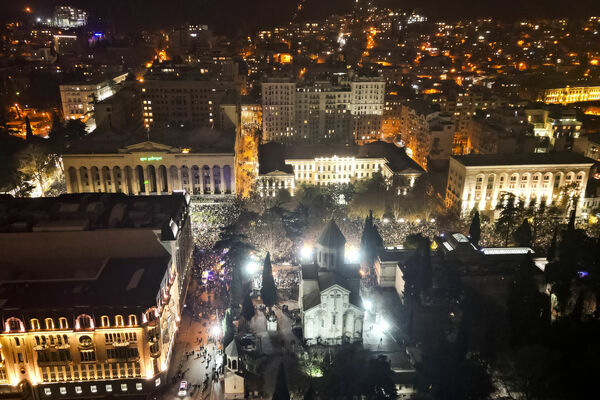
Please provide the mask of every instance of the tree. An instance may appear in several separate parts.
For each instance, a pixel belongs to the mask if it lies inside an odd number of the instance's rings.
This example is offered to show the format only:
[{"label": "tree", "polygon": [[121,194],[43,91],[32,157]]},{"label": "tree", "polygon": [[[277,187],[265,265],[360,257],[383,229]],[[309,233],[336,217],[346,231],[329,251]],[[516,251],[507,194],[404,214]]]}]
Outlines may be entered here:
[{"label": "tree", "polygon": [[266,307],[270,308],[277,303],[277,290],[272,273],[272,268],[270,258],[270,253],[267,253],[264,263],[263,267],[262,278],[261,297]]},{"label": "tree", "polygon": [[431,289],[433,280],[433,273],[431,263],[431,243],[429,239],[425,238],[421,244],[420,255],[420,288],[421,294],[430,289]]},{"label": "tree", "polygon": [[235,326],[233,323],[233,318],[231,314],[231,309],[226,309],[222,323],[223,335],[223,349],[234,339],[235,333]]},{"label": "tree", "polygon": [[547,255],[547,261],[551,262],[552,261],[553,261],[556,255],[557,237],[557,233],[558,229],[556,228],[554,231],[550,245]]},{"label": "tree", "polygon": [[30,176],[36,181],[40,188],[41,192],[41,196],[44,196],[48,182],[56,171],[57,167],[56,159],[53,154],[51,154],[46,146],[39,144],[31,143],[19,153],[18,157],[19,161],[19,171],[25,175]]},{"label": "tree", "polygon": [[29,117],[27,116],[25,117],[26,131],[26,140],[29,141],[33,138],[33,133]]},{"label": "tree", "polygon": [[549,322],[545,320],[547,315],[544,311],[545,300],[547,299],[546,295],[540,293],[534,281],[534,272],[536,269],[530,252],[528,253],[516,270],[511,285],[508,300],[508,319],[512,344],[526,344],[533,343],[539,338]]},{"label": "tree", "polygon": [[287,381],[284,364],[280,363],[277,375],[274,393],[272,399],[275,400],[290,400],[290,395],[287,383]]},{"label": "tree", "polygon": [[52,125],[49,134],[49,139],[53,146],[59,149],[64,149],[66,142],[66,131],[63,122],[58,114],[54,112],[52,115]]},{"label": "tree", "polygon": [[500,213],[499,217],[496,221],[496,231],[504,237],[505,241],[505,246],[508,246],[508,243],[511,232],[522,211],[522,205],[514,194],[509,192],[503,192],[500,197],[500,199],[496,208]]},{"label": "tree", "polygon": [[472,242],[475,246],[478,246],[481,236],[481,224],[480,220],[479,211],[475,211],[469,230],[469,236]]},{"label": "tree", "polygon": [[244,299],[242,305],[242,315],[247,322],[251,321],[255,314],[255,309],[250,296],[249,292],[248,291],[244,297]]},{"label": "tree", "polygon": [[530,247],[532,243],[532,233],[530,225],[527,219],[524,219],[522,223],[513,233],[513,239],[516,245],[520,247]]},{"label": "tree", "polygon": [[69,145],[74,142],[81,139],[87,134],[86,127],[85,123],[78,119],[68,121],[65,127],[65,132],[66,144]]},{"label": "tree", "polygon": [[243,288],[244,284],[242,274],[242,267],[240,263],[236,263],[231,267],[232,273],[232,277],[230,287],[230,303],[232,307],[237,308],[243,299]]}]

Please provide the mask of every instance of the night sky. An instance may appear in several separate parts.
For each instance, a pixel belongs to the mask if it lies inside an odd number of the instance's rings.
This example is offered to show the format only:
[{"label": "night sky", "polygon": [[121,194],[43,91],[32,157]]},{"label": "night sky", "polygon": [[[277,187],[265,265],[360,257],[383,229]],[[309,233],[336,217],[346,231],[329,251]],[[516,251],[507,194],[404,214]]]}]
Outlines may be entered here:
[{"label": "night sky", "polygon": [[[0,14],[5,20],[22,13],[22,9],[27,5],[33,7],[35,12],[49,14],[55,4],[70,4],[90,11],[93,17],[98,17],[108,24],[121,30],[145,27],[160,27],[187,22],[194,23],[206,23],[218,32],[233,33],[240,33],[254,30],[258,27],[266,27],[287,22],[300,0],[75,0],[67,1],[45,0],[13,1],[1,0],[0,5]],[[444,0],[376,0],[377,4],[393,7],[419,8],[427,15],[434,18],[454,19],[479,16],[493,16],[506,19],[512,19],[523,16],[547,17],[558,16],[587,16],[600,14],[600,1],[587,0]],[[352,6],[355,0],[306,0],[305,18],[321,17],[329,14],[347,12]]]}]

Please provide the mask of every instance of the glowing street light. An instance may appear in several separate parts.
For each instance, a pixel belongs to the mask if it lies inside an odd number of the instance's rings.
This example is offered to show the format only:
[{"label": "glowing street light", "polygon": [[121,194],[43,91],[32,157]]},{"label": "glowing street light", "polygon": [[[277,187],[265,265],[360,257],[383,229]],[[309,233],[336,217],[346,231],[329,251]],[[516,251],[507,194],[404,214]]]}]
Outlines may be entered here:
[{"label": "glowing street light", "polygon": [[213,325],[210,330],[210,334],[216,337],[221,335],[221,327],[218,325]]},{"label": "glowing street light", "polygon": [[369,311],[372,309],[373,305],[371,301],[367,299],[363,299],[363,304],[366,310]]},{"label": "glowing street light", "polygon": [[251,274],[255,274],[259,270],[259,266],[256,262],[252,260],[247,263],[245,267],[247,273]]},{"label": "glowing street light", "polygon": [[301,257],[302,259],[307,261],[310,260],[313,254],[313,247],[310,245],[304,244],[301,250]]},{"label": "glowing street light", "polygon": [[354,247],[351,247],[346,251],[345,256],[346,262],[351,263],[358,263],[360,260],[360,252],[358,248]]},{"label": "glowing street light", "polygon": [[374,331],[379,334],[382,334],[386,332],[389,328],[389,323],[385,320],[381,319],[378,323],[373,326]]}]

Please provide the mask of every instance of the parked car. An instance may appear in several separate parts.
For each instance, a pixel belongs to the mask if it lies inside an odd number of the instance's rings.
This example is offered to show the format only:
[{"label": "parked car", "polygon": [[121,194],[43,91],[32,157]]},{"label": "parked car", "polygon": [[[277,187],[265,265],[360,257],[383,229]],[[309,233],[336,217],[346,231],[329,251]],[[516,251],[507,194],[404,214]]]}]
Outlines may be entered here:
[{"label": "parked car", "polygon": [[182,396],[182,397],[187,395],[188,386],[188,382],[186,381],[182,381],[180,384],[178,394],[178,396]]}]

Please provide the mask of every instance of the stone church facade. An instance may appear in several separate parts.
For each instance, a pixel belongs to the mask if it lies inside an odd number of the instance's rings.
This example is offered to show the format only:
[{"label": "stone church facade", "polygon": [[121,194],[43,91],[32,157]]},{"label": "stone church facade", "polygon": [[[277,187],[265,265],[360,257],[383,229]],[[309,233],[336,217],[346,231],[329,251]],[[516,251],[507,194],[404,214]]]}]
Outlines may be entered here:
[{"label": "stone church facade", "polygon": [[345,264],[344,259],[345,238],[338,227],[332,219],[318,238],[316,251],[313,264],[302,264],[299,297],[304,339],[310,344],[338,345],[344,343],[362,341],[363,324],[365,315],[364,307],[360,294],[360,277],[358,264]]}]

